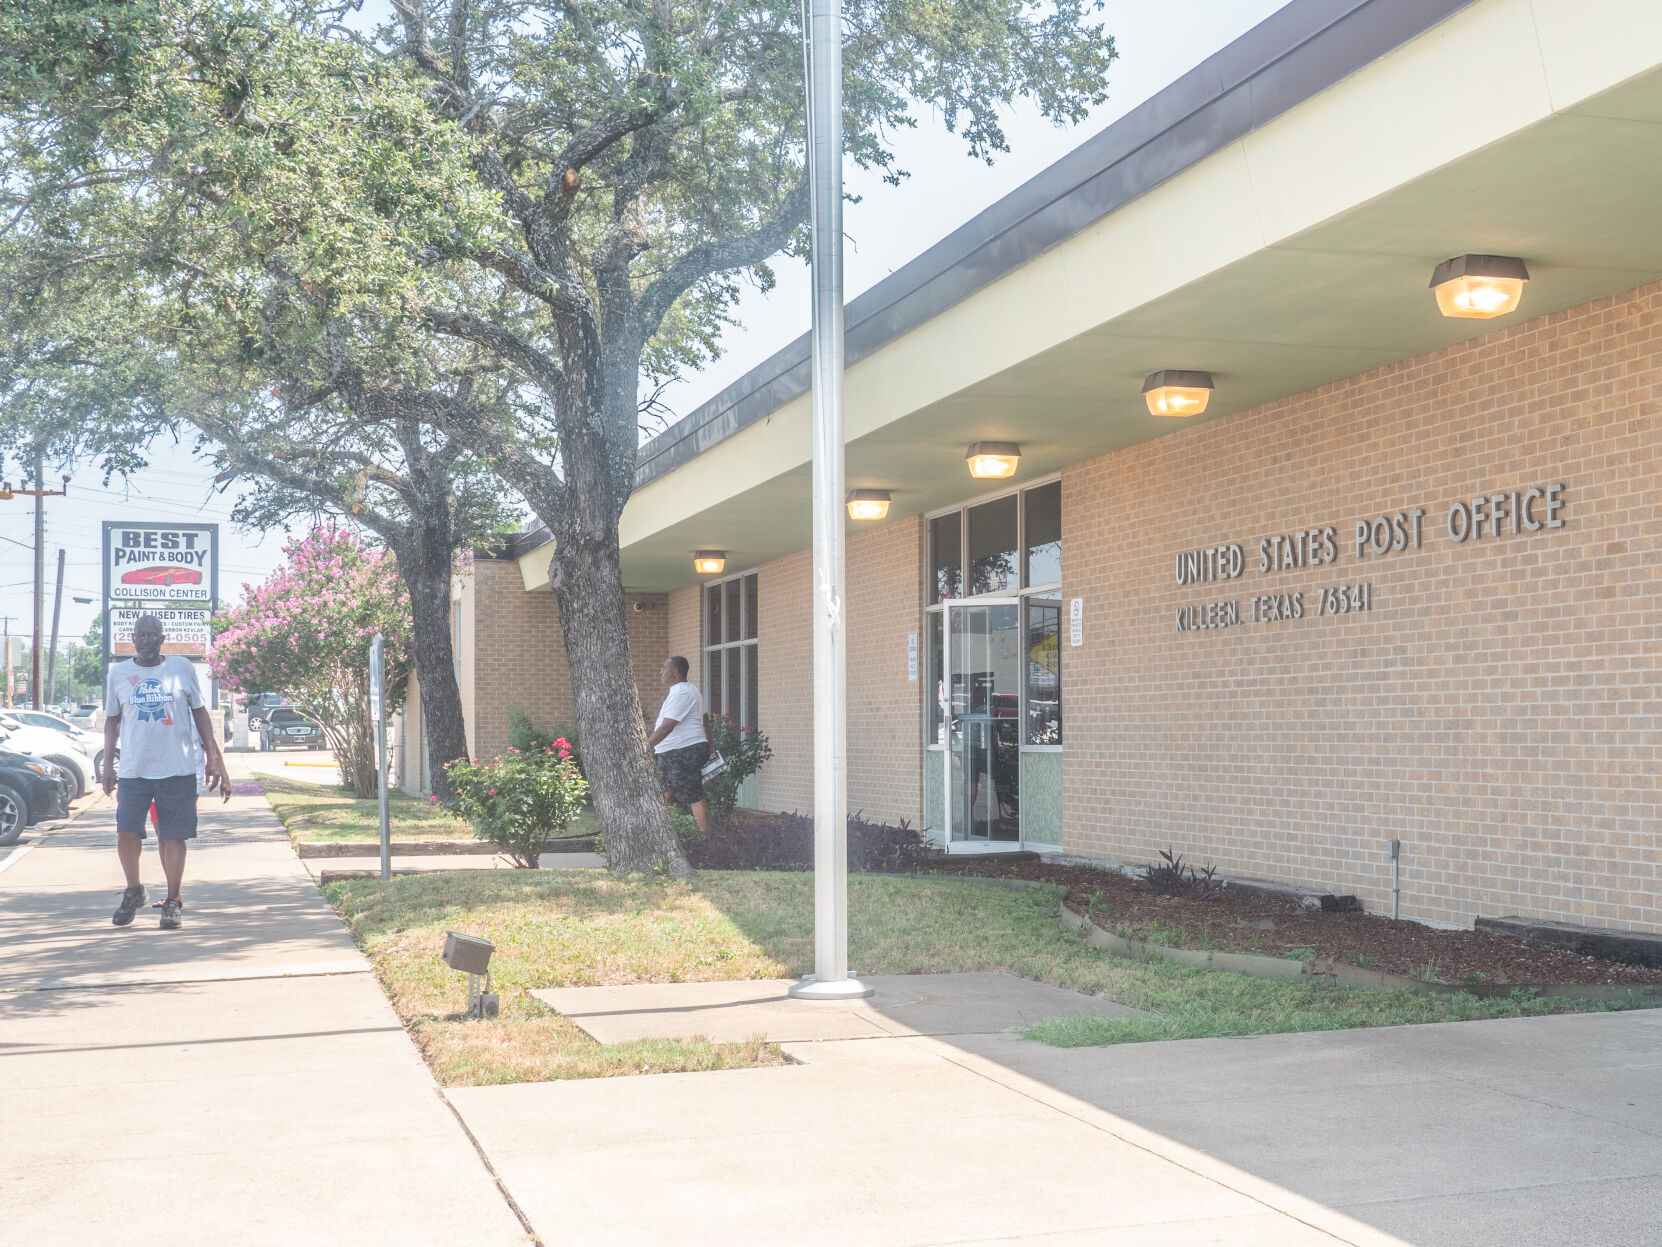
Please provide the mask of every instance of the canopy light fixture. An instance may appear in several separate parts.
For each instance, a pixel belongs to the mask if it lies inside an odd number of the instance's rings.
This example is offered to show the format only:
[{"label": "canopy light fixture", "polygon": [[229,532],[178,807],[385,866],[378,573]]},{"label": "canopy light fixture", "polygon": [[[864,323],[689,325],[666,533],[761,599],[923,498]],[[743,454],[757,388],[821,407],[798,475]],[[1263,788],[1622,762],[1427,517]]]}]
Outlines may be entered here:
[{"label": "canopy light fixture", "polygon": [[1167,369],[1148,374],[1143,386],[1143,392],[1150,414],[1158,416],[1185,417],[1205,412],[1214,385],[1211,374],[1205,371],[1177,370]]},{"label": "canopy light fixture", "polygon": [[694,568],[697,573],[705,575],[713,575],[721,573],[724,569],[725,563],[725,551],[719,550],[700,550],[695,553],[694,560]]},{"label": "canopy light fixture", "polygon": [[886,517],[891,501],[890,491],[871,489],[857,489],[850,492],[846,504],[849,517],[854,520],[881,520]]},{"label": "canopy light fixture", "polygon": [[970,445],[966,452],[966,460],[971,476],[978,479],[1003,479],[1013,475],[1019,464],[1021,453],[1019,445],[1010,442],[982,441]]},{"label": "canopy light fixture", "polygon": [[1444,261],[1436,267],[1430,281],[1440,311],[1445,317],[1488,319],[1504,315],[1518,308],[1524,284],[1530,278],[1524,261],[1516,257],[1468,254]]}]

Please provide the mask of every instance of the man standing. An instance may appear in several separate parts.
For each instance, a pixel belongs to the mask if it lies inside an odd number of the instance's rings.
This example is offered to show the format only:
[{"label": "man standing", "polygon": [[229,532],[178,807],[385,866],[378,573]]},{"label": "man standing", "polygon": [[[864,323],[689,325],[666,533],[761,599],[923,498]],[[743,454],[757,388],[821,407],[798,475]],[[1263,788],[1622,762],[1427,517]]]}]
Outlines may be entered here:
[{"label": "man standing", "polygon": [[683,803],[689,807],[701,832],[708,830],[708,815],[703,793],[702,768],[709,759],[709,743],[703,721],[703,703],[699,690],[688,681],[689,664],[685,657],[677,655],[666,659],[661,670],[661,682],[670,688],[648,742],[654,751],[665,804]]},{"label": "man standing", "polygon": [[158,849],[168,889],[159,924],[162,929],[178,929],[182,924],[181,883],[188,840],[196,836],[197,773],[201,766],[210,791],[217,787],[228,802],[231,784],[191,662],[183,656],[161,654],[165,633],[158,617],[146,614],[135,623],[133,639],[136,658],[110,666],[106,681],[102,787],[106,795],[118,786],[117,743],[120,751],[117,811],[118,854],[127,884],[111,922],[121,927],[128,924],[148,897],[138,875],[148,812],[154,802]]}]

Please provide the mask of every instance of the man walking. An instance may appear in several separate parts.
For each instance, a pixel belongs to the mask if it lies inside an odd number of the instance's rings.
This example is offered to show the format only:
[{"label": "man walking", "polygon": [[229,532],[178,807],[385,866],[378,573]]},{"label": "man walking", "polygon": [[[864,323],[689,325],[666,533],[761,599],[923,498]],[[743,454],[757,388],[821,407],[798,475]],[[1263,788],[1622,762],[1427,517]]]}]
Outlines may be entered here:
[{"label": "man walking", "polygon": [[661,670],[661,682],[670,688],[648,742],[654,750],[665,804],[682,803],[689,807],[701,832],[708,830],[708,815],[703,793],[702,768],[709,759],[710,747],[703,720],[703,703],[699,690],[687,680],[689,665],[685,657],[675,655],[666,659]]},{"label": "man walking", "polygon": [[197,836],[197,775],[200,764],[210,791],[217,787],[228,803],[231,784],[191,661],[176,655],[163,656],[164,630],[157,616],[146,614],[135,623],[133,642],[136,658],[110,666],[106,681],[102,788],[106,794],[118,787],[117,744],[120,752],[117,809],[118,854],[127,884],[111,922],[127,926],[148,896],[138,874],[148,812],[154,803],[159,855],[168,888],[160,919],[160,929],[178,929],[182,924],[181,883],[188,840]]}]

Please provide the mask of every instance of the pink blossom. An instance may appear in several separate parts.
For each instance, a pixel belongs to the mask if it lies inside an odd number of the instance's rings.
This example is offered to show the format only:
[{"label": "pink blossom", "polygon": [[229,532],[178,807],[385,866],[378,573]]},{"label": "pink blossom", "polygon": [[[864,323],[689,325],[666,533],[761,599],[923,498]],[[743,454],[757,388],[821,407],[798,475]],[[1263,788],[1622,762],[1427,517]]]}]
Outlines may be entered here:
[{"label": "pink blossom", "polygon": [[495,787],[488,790],[488,795],[495,797],[494,796],[498,795],[498,791]]},{"label": "pink blossom", "polygon": [[429,800],[429,804],[436,804],[438,801],[438,797],[435,795],[430,795]]}]

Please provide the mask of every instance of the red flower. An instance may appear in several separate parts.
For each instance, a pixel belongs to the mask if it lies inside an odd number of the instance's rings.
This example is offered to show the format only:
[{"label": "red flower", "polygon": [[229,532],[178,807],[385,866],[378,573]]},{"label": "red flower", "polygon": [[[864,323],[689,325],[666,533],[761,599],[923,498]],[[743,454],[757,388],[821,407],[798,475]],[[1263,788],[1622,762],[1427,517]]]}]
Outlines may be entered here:
[{"label": "red flower", "polygon": [[568,741],[562,737],[553,742],[555,748],[560,749],[569,749],[570,745]]},{"label": "red flower", "polygon": [[429,800],[429,804],[436,804],[439,800],[436,795],[430,795]]},{"label": "red flower", "polygon": [[569,749],[560,751],[560,756],[562,760],[569,760],[571,756],[571,751]]},{"label": "red flower", "polygon": [[513,754],[518,754],[519,750],[515,747],[509,746],[506,752]]},{"label": "red flower", "polygon": [[488,795],[493,796],[498,795],[498,790],[495,788],[491,788]]}]

